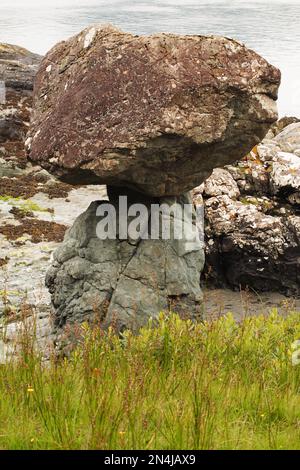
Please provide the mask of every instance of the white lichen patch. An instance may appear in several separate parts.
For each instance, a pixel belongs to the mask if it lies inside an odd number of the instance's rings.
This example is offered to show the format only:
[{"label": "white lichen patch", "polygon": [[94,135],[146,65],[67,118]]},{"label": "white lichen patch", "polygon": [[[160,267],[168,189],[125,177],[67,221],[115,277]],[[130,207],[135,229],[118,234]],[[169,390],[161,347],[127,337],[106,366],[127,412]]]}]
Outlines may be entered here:
[{"label": "white lichen patch", "polygon": [[25,142],[25,147],[29,149],[31,148],[32,138],[30,137],[28,137]]},{"label": "white lichen patch", "polygon": [[33,137],[33,139],[37,138],[41,131],[39,130],[38,130]]},{"label": "white lichen patch", "polygon": [[7,108],[9,109],[5,109],[1,110],[1,116],[4,117],[8,117],[13,116],[19,111],[15,108]]},{"label": "white lichen patch", "polygon": [[92,27],[88,32],[85,37],[84,40],[84,48],[88,48],[91,44],[92,43],[94,38],[96,34],[96,28],[94,27]]},{"label": "white lichen patch", "polygon": [[47,66],[46,71],[48,73],[50,73],[52,69],[52,65],[51,64]]},{"label": "white lichen patch", "polygon": [[[268,109],[270,117],[271,118],[275,121],[277,118],[278,113],[277,108],[277,103],[273,99],[266,95],[261,93],[257,93],[256,92],[255,97],[261,108],[261,113],[265,113],[265,109]],[[257,108],[257,112],[259,111]]]}]

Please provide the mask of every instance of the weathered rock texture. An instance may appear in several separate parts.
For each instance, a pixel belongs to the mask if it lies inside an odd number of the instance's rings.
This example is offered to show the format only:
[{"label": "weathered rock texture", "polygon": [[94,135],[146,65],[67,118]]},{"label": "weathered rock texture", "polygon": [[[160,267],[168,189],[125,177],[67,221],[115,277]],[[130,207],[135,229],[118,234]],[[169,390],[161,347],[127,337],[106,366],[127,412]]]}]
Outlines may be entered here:
[{"label": "weathered rock texture", "polygon": [[54,47],[43,60],[35,81],[35,102],[32,127],[28,144],[31,160],[67,182],[76,183],[101,183],[130,187],[152,196],[179,195],[195,187],[207,178],[213,169],[241,158],[262,139],[277,116],[275,101],[280,80],[280,72],[261,57],[238,42],[223,37],[187,36],[160,34],[149,36],[135,36],[110,26],[88,28],[78,35]]},{"label": "weathered rock texture", "polygon": [[26,166],[26,156],[24,143],[25,137],[28,131],[31,109],[32,109],[32,97],[34,77],[41,59],[41,57],[26,50],[21,47],[0,43],[0,82],[5,85],[5,100],[0,102],[0,177],[5,176],[14,176],[21,173],[22,168]]},{"label": "weathered rock texture", "polygon": [[[229,286],[233,288],[249,287],[259,291],[267,290],[280,292],[290,295],[300,295],[300,122],[283,126],[291,121],[285,118],[281,120],[264,141],[259,145],[241,162],[223,169],[215,169],[206,182],[194,190],[194,199],[196,204],[201,204],[203,196],[205,206],[206,262],[205,277],[219,286]],[[276,129],[282,131],[277,134]]]},{"label": "weathered rock texture", "polygon": [[[113,326],[119,331],[128,328],[135,330],[147,323],[150,317],[157,318],[160,312],[174,311],[185,317],[200,319],[202,310],[201,304],[200,275],[204,262],[203,245],[198,237],[191,241],[186,237],[180,240],[173,239],[165,240],[160,239],[154,240],[132,239],[129,235],[128,239],[110,239],[102,240],[97,237],[96,228],[102,217],[96,215],[97,208],[108,201],[94,201],[85,212],[79,216],[72,227],[67,233],[63,243],[54,254],[54,261],[47,274],[46,283],[52,295],[52,301],[55,311],[55,319],[58,335],[65,331],[67,326],[85,321],[98,320],[104,327]],[[180,197],[166,198],[159,201],[170,205],[177,204],[179,208],[191,202],[189,194]],[[145,202],[139,195],[132,193],[128,203]],[[119,211],[117,199],[111,196],[110,201]],[[147,216],[142,227],[148,227],[149,220]],[[176,223],[176,218],[171,217],[171,227]],[[196,220],[192,218],[195,230]]]}]

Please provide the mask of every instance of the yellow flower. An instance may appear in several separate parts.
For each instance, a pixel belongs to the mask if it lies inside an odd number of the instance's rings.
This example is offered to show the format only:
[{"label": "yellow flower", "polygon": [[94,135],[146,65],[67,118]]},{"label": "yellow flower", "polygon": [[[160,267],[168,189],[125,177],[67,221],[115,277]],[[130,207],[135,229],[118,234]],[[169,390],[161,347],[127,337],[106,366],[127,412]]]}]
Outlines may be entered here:
[{"label": "yellow flower", "polygon": [[263,418],[264,416],[265,418],[265,414],[264,414],[259,415]]},{"label": "yellow flower", "polygon": [[119,435],[123,435],[121,436],[125,435],[125,431],[119,431]]},{"label": "yellow flower", "polygon": [[33,393],[34,391],[34,389],[33,388],[29,386],[27,389],[28,394],[29,393]]},{"label": "yellow flower", "polygon": [[30,438],[32,439],[29,441],[33,443],[35,440],[34,438]]}]

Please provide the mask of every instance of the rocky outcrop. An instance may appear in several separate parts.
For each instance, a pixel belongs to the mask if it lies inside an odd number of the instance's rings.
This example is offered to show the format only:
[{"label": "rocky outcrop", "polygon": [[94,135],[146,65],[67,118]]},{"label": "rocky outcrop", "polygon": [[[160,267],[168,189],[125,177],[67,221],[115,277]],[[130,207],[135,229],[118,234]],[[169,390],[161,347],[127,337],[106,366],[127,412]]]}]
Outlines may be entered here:
[{"label": "rocky outcrop", "polygon": [[[187,227],[189,221],[194,230],[185,232],[183,238],[177,239],[172,236],[175,225],[183,221],[182,205],[192,203],[189,195],[179,197],[166,198],[156,202],[179,210],[179,215],[165,214],[171,225],[171,239],[162,239],[161,234],[156,240],[144,239],[142,235],[133,238],[129,226],[127,235],[122,239],[118,228],[116,239],[102,239],[97,236],[97,226],[104,217],[96,215],[102,205],[107,205],[107,201],[94,201],[87,210],[77,218],[73,226],[67,233],[63,244],[55,251],[53,263],[47,274],[46,283],[52,295],[52,302],[55,309],[55,319],[56,331],[61,340],[67,330],[69,343],[71,327],[84,321],[97,320],[103,327],[112,326],[118,331],[128,328],[135,330],[147,323],[151,317],[156,319],[160,312],[175,311],[183,317],[198,319],[202,318],[202,293],[200,289],[200,274],[204,263],[203,248],[196,225],[196,219],[183,220]],[[149,212],[151,201],[131,191],[128,205],[138,202],[148,203]],[[141,234],[148,230],[150,213],[143,220]],[[110,200],[119,215],[120,210],[118,199],[110,195]],[[128,221],[133,220],[128,215]]]},{"label": "rocky outcrop", "polygon": [[26,166],[26,156],[24,143],[26,135],[28,131],[32,102],[33,82],[41,57],[26,50],[20,47],[7,44],[0,44],[0,80],[3,98],[0,101],[0,177],[7,176],[16,176],[22,173],[22,169]]},{"label": "rocky outcrop", "polygon": [[129,187],[152,196],[179,195],[193,188],[209,176],[212,170],[241,158],[262,139],[277,116],[275,101],[280,80],[280,72],[255,53],[236,41],[215,36],[179,36],[172,34],[159,34],[151,36],[135,36],[110,26],[100,27],[94,26],[85,30],[78,35],[55,46],[45,57],[38,72],[35,87],[35,101],[32,125],[28,142],[31,160],[65,181],[73,183],[100,183]]},{"label": "rocky outcrop", "polygon": [[[206,262],[205,277],[219,286],[229,286],[233,288],[249,287],[259,291],[265,290],[281,292],[290,295],[300,295],[300,151],[300,123],[294,122],[281,128],[283,120],[276,126],[282,129],[280,133],[274,132],[273,139],[267,138],[259,145],[242,161],[221,170],[216,169],[204,184],[194,190],[194,200],[198,205],[203,198],[205,206]],[[284,123],[290,123],[289,119],[285,118]]]}]

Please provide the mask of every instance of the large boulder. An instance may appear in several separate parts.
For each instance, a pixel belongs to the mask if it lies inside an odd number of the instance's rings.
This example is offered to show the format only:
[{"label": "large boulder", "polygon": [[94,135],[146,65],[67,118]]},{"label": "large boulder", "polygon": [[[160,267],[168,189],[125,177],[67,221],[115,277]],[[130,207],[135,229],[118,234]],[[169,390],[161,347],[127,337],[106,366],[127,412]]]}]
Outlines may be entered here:
[{"label": "large boulder", "polygon": [[180,36],[172,34],[158,34],[150,36],[137,36],[123,32],[111,26],[94,27],[85,30],[76,36],[55,46],[44,58],[36,78],[34,112],[28,144],[31,160],[67,182],[75,183],[101,183],[129,187],[152,196],[179,195],[195,187],[207,178],[212,170],[241,158],[257,143],[261,140],[277,117],[276,102],[281,73],[257,54],[238,42],[228,38],[209,36]]}]

